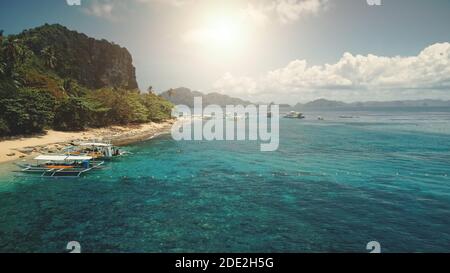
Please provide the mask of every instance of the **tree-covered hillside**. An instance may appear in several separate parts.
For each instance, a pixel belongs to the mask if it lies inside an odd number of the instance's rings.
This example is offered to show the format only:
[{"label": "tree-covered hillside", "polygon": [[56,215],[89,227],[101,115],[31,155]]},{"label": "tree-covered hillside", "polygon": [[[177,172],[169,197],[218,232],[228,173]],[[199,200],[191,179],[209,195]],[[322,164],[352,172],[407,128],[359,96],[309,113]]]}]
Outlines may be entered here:
[{"label": "tree-covered hillside", "polygon": [[135,69],[132,64],[132,58],[127,50],[104,40],[99,41],[68,29],[60,25],[45,25],[34,29],[27,30],[17,35],[4,36],[0,30],[0,136],[37,133],[47,128],[54,128],[60,130],[81,130],[87,127],[97,127],[118,124],[141,123],[151,121],[161,121],[169,118],[172,106],[167,100],[153,94],[140,94],[135,77]]}]

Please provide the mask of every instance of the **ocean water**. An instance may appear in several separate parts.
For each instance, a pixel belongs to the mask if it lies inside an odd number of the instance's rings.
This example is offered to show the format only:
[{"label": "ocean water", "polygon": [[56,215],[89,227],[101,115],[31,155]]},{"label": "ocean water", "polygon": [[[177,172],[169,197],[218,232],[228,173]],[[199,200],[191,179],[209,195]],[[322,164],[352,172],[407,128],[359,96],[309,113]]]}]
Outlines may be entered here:
[{"label": "ocean water", "polygon": [[[383,252],[450,252],[450,112],[447,108],[431,111],[409,111],[309,112],[306,120],[280,120],[280,150],[270,153],[261,153],[257,142],[177,142],[166,136],[126,147],[133,154],[120,160],[109,163],[107,168],[78,179],[47,179],[18,177],[9,172],[0,177],[0,252],[65,252],[68,241],[80,241],[83,252],[332,252],[368,252],[365,247],[369,241],[379,241]],[[317,121],[319,114],[326,121]],[[353,116],[342,120],[342,115]]]}]

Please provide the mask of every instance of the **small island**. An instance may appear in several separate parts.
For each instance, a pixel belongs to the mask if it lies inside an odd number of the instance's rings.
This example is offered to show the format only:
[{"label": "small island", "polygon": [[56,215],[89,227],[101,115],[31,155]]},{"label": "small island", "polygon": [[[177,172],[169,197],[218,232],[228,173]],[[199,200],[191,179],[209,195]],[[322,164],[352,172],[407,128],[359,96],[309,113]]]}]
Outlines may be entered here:
[{"label": "small island", "polygon": [[58,152],[64,145],[77,140],[107,138],[119,145],[147,139],[169,129],[172,123],[171,116],[172,103],[152,92],[143,93],[138,89],[132,57],[127,49],[105,40],[96,40],[76,31],[72,31],[59,24],[51,25],[47,24],[37,28],[26,30],[19,34],[6,36],[0,33],[0,142],[0,162],[8,161],[24,157],[30,154],[40,152]]}]

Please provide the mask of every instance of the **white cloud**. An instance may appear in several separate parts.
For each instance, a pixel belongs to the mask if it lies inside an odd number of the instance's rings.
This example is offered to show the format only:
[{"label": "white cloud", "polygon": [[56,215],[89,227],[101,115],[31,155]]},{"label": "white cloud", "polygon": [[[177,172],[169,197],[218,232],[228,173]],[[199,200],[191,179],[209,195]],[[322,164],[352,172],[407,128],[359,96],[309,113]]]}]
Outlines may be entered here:
[{"label": "white cloud", "polygon": [[294,22],[304,17],[312,15],[316,15],[328,7],[328,0],[271,0],[267,1],[248,1],[247,7],[241,11],[248,19],[253,20],[258,24],[264,24],[273,21],[274,17],[278,21],[284,24]]},{"label": "white cloud", "polygon": [[270,20],[268,13],[270,12],[271,7],[263,6],[255,6],[251,3],[248,3],[246,7],[240,10],[240,19],[241,17],[244,22],[249,22],[254,24],[258,26],[263,26],[267,24]]},{"label": "white cloud", "polygon": [[408,57],[381,57],[370,54],[366,56],[345,53],[337,63],[314,66],[309,66],[305,60],[295,60],[289,63],[286,67],[270,71],[263,76],[256,79],[247,77],[236,77],[228,73],[214,84],[214,88],[224,93],[258,101],[263,100],[275,100],[279,102],[288,102],[293,99],[302,100],[309,100],[321,97],[346,100],[356,100],[389,99],[402,98],[405,94],[415,98],[446,96],[450,99],[450,43],[437,43],[426,48],[416,56]]},{"label": "white cloud", "polygon": [[193,0],[134,0],[139,3],[152,4],[162,4],[176,7],[180,7],[186,4],[195,1]]},{"label": "white cloud", "polygon": [[[243,8],[236,9],[232,16],[239,16],[243,21],[252,23],[257,26],[261,26],[270,22],[275,23],[279,22],[284,24],[296,21],[302,18],[311,15],[315,15],[326,9],[329,0],[242,0],[239,2]],[[120,14],[125,10],[130,9],[131,4],[146,5],[161,5],[169,7],[189,9],[193,7],[189,4],[197,5],[210,4],[210,0],[133,0],[129,2],[121,0],[91,0],[87,7],[83,9],[86,14],[111,20],[115,20],[120,18]]]},{"label": "white cloud", "polygon": [[129,10],[132,4],[144,5],[151,4],[155,4],[166,5],[170,7],[181,7],[188,3],[195,1],[193,0],[133,0],[129,1],[117,0],[92,0],[87,7],[83,9],[84,13],[89,15],[98,17],[114,21],[124,19],[123,15],[124,11]]},{"label": "white cloud", "polygon": [[276,13],[278,14],[280,21],[284,23],[288,23],[293,21],[297,21],[299,19],[303,16],[308,15],[315,15],[326,8],[327,0],[278,0],[275,7]]},{"label": "white cloud", "polygon": [[218,89],[224,93],[236,97],[240,97],[246,99],[254,98],[259,95],[263,91],[258,86],[257,82],[253,79],[249,77],[235,77],[230,73],[226,73],[223,77],[215,82],[214,87]]},{"label": "white cloud", "polygon": [[92,2],[88,7],[84,9],[84,12],[89,15],[108,19],[114,19],[113,12],[115,8],[115,2],[113,1],[105,0],[103,1],[92,1]]}]

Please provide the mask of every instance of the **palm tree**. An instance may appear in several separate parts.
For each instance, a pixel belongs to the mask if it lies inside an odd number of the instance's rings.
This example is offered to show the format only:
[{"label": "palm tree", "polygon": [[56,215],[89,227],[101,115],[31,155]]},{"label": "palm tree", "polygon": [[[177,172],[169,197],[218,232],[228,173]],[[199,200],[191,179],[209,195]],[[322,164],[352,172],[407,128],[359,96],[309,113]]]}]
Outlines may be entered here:
[{"label": "palm tree", "polygon": [[63,83],[63,88],[66,92],[71,93],[72,91],[73,86],[72,84],[72,80],[70,79],[65,79]]},{"label": "palm tree", "polygon": [[[0,58],[3,62],[2,49],[3,41],[3,36],[4,30],[0,29]],[[0,61],[0,74],[3,74],[4,73],[5,65],[2,61],[1,63]]]},{"label": "palm tree", "polygon": [[41,54],[43,55],[45,63],[45,65],[51,69],[54,69],[56,66],[56,62],[57,60],[55,56],[54,50],[50,47],[45,47],[42,51],[41,49]]},{"label": "palm tree", "polygon": [[12,76],[16,63],[18,52],[17,40],[7,39],[4,51],[5,67],[4,71],[8,76]]},{"label": "palm tree", "polygon": [[2,47],[3,39],[3,32],[5,31],[1,30],[0,31],[0,75],[3,75],[4,74],[6,65],[3,61]]},{"label": "palm tree", "polygon": [[14,86],[18,88],[22,86],[23,82],[22,78],[19,73],[18,73],[14,71],[12,72],[11,73],[10,77],[13,81]]},{"label": "palm tree", "polygon": [[2,62],[0,62],[0,75],[3,75],[5,70],[4,71],[5,67],[5,64]]}]

